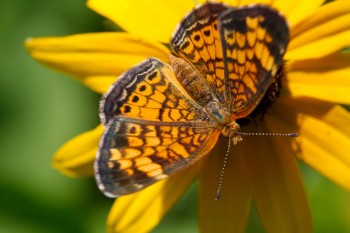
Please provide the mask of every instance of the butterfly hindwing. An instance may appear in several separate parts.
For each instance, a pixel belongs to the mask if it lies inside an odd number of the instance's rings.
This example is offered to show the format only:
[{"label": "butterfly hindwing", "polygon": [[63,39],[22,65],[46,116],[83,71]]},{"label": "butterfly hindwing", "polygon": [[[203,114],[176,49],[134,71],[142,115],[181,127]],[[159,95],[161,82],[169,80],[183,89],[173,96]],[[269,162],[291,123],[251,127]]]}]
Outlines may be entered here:
[{"label": "butterfly hindwing", "polygon": [[285,18],[279,14],[276,10],[264,5],[254,5],[245,7],[231,8],[219,16],[219,27],[223,49],[223,53],[225,62],[225,68],[226,86],[229,99],[229,108],[235,120],[246,116],[253,111],[271,84],[277,71],[282,64],[285,51],[288,43],[289,31]]},{"label": "butterfly hindwing", "polygon": [[129,194],[144,188],[190,165],[209,152],[214,146],[220,133],[218,129],[212,124],[208,122],[157,122],[120,116],[110,119],[100,143],[98,154],[95,163],[95,175],[100,189],[108,196],[116,196]]}]

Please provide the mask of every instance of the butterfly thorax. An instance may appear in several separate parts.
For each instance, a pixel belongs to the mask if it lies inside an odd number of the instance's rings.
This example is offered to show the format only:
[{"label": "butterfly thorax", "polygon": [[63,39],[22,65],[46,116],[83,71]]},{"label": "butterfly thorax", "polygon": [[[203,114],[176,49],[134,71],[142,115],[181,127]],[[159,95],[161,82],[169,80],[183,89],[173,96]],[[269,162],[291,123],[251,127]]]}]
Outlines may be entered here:
[{"label": "butterfly thorax", "polygon": [[229,111],[226,106],[222,104],[216,100],[212,101],[211,101],[207,104],[205,109],[208,114],[218,123],[218,129],[219,127],[223,136],[224,136],[232,139],[234,144],[241,140],[241,136],[236,133],[238,131],[239,127],[239,125],[235,122],[237,121],[232,121],[230,120]]},{"label": "butterfly thorax", "polygon": [[216,100],[212,101],[211,101],[206,105],[205,109],[210,116],[221,125],[223,125],[229,122],[229,117],[228,110],[224,105],[220,103]]},{"label": "butterfly thorax", "polygon": [[240,127],[236,122],[237,121],[233,121],[229,123],[224,125],[221,129],[221,131],[222,135],[231,139],[234,145],[235,145],[240,141],[242,140],[241,135],[237,133]]}]

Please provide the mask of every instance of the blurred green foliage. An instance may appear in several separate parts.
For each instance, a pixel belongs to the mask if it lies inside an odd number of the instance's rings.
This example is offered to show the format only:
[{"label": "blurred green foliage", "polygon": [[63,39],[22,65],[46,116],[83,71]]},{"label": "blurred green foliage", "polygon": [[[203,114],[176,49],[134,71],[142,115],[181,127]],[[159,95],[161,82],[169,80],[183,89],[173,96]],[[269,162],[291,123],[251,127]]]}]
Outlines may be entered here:
[{"label": "blurred green foliage", "polygon": [[[73,179],[63,176],[51,167],[51,159],[56,150],[66,141],[82,132],[94,128],[98,123],[97,109],[99,96],[71,78],[46,68],[32,59],[25,50],[23,44],[27,37],[60,36],[79,33],[100,31],[104,30],[102,18],[87,8],[84,0],[71,1],[67,0],[54,1],[34,0],[30,1],[14,0],[1,0],[0,41],[0,107],[1,111],[0,118],[1,131],[0,138],[0,212],[0,232],[50,233],[61,232],[69,233],[104,232],[106,218],[113,201],[103,196],[97,189],[93,178]],[[315,222],[315,233],[337,232],[350,232],[350,195],[339,187],[305,166],[301,164],[303,175]],[[196,224],[197,202],[197,185],[195,184],[183,197],[179,203],[173,208],[154,232],[197,232]],[[254,209],[249,221],[248,232],[264,232]]]},{"label": "blurred green foliage", "polygon": [[51,167],[51,159],[56,150],[67,140],[84,131],[94,128],[98,123],[97,110],[99,97],[76,81],[46,68],[32,59],[24,48],[24,42],[27,37],[57,36],[101,30],[101,24],[102,18],[87,8],[84,0],[71,1],[67,0],[53,1],[35,0],[31,1],[9,0],[1,0],[0,43],[1,58],[0,68],[0,107],[1,111],[0,158],[1,167],[0,172],[0,232],[37,232],[103,232],[105,225],[105,220],[112,201],[106,198],[97,190],[93,179],[71,179],[62,175]]}]

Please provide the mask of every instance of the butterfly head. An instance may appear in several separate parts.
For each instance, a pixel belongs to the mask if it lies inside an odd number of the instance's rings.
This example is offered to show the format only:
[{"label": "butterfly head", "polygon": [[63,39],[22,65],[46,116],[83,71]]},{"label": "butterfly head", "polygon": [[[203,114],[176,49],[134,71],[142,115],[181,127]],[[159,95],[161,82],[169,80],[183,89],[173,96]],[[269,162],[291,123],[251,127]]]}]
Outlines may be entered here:
[{"label": "butterfly head", "polygon": [[243,140],[241,136],[238,132],[238,131],[240,127],[237,123],[236,121],[233,121],[228,124],[227,124],[221,129],[222,135],[231,139],[234,145],[236,145],[238,142]]}]

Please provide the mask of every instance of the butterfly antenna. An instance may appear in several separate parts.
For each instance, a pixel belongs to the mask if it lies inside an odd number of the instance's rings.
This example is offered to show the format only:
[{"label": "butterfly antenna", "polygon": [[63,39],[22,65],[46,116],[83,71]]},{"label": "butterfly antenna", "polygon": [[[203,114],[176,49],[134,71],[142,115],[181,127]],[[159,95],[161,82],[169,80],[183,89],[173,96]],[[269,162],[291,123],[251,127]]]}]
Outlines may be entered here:
[{"label": "butterfly antenna", "polygon": [[219,200],[221,192],[221,188],[222,186],[223,180],[225,169],[226,168],[229,154],[231,145],[231,138],[229,138],[228,146],[224,159],[223,165],[220,176],[219,181],[218,187],[215,199],[216,201]]},{"label": "butterfly antenna", "polygon": [[251,133],[247,132],[249,133],[241,132],[236,132],[236,134],[238,134],[246,136],[282,136],[293,137],[297,137],[300,135],[297,133],[266,133],[262,132],[264,133],[259,133],[255,132]]}]

